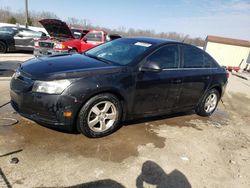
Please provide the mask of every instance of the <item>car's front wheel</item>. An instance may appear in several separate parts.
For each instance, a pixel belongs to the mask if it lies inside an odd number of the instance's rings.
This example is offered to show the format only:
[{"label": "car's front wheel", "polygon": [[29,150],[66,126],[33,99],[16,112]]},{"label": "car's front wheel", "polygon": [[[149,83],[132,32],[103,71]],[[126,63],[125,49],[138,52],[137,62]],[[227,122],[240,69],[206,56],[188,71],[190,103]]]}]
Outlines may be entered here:
[{"label": "car's front wheel", "polygon": [[220,96],[219,92],[215,89],[210,89],[203,98],[201,102],[199,104],[196,109],[196,113],[201,116],[210,116],[215,110],[219,101],[220,97]]},{"label": "car's front wheel", "polygon": [[69,50],[69,53],[73,54],[78,53],[77,49],[73,48]]},{"label": "car's front wheel", "polygon": [[0,41],[0,55],[2,53],[6,53],[7,50],[7,46],[4,42]]},{"label": "car's front wheel", "polygon": [[122,113],[122,109],[120,101],[112,94],[107,93],[103,94],[100,94],[93,97],[83,106],[79,113],[78,118],[77,127],[80,132],[86,136],[89,137],[93,138],[102,137],[110,134],[117,130],[120,126],[120,121]]}]

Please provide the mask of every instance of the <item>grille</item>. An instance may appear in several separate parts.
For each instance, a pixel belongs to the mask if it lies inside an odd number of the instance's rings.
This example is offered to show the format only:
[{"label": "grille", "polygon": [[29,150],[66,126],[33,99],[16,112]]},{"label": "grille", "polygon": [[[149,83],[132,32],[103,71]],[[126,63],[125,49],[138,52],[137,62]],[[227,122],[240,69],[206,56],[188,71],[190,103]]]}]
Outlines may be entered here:
[{"label": "grille", "polygon": [[54,47],[54,43],[50,42],[39,42],[39,46],[45,48],[53,48]]}]

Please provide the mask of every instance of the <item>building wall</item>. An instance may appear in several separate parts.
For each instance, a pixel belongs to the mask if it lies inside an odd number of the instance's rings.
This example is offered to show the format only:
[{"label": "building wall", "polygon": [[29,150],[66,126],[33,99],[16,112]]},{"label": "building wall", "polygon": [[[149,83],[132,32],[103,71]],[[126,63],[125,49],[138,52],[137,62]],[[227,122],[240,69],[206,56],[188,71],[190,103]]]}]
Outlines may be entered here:
[{"label": "building wall", "polygon": [[209,53],[220,65],[229,66],[239,66],[239,65],[241,62],[243,58],[245,64],[250,51],[250,48],[248,47],[235,46],[235,45],[222,44],[208,41],[205,47],[205,51]]}]

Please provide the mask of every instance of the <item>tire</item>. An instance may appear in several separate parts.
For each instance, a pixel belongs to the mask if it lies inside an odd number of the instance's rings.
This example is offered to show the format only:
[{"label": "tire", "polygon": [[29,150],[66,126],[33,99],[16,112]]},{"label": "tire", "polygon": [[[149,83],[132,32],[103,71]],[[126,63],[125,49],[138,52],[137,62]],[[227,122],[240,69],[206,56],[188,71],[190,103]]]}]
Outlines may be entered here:
[{"label": "tire", "polygon": [[195,110],[198,115],[203,116],[210,116],[215,111],[219,101],[220,97],[220,96],[219,92],[215,89],[210,89],[205,95],[202,100],[198,105]]},{"label": "tire", "polygon": [[73,48],[69,50],[69,53],[73,54],[78,53],[77,49]]},{"label": "tire", "polygon": [[7,51],[7,46],[4,42],[0,41],[0,54],[8,52]]},{"label": "tire", "polygon": [[102,94],[99,94],[95,96],[88,100],[84,106],[81,109],[78,116],[77,124],[77,128],[79,132],[90,138],[96,138],[106,136],[114,132],[118,129],[120,128],[120,122],[122,114],[122,107],[120,102],[117,98],[117,97],[112,94],[106,93]]}]

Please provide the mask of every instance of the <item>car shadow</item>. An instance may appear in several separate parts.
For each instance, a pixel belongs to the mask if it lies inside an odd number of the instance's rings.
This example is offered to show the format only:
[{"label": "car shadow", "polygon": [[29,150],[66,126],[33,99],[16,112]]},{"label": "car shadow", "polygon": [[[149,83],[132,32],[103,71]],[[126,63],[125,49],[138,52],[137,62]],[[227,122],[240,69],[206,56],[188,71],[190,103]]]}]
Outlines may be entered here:
[{"label": "car shadow", "polygon": [[9,72],[15,73],[13,72],[19,67],[22,62],[23,61],[12,61],[8,60],[10,61],[0,61],[0,73],[2,73],[6,72],[5,74]]},{"label": "car shadow", "polygon": [[[165,115],[157,116],[148,117],[140,118],[135,119],[121,122],[121,126],[117,129],[117,131],[123,127],[124,126],[131,126],[142,123],[154,121],[166,119],[170,119],[171,118],[185,116],[194,114],[194,112],[192,111],[188,111],[186,112],[182,112]],[[60,132],[68,134],[76,134],[74,135],[80,134],[75,126],[69,129],[70,128],[63,126],[59,126],[61,127],[46,124],[38,122],[35,122],[39,125],[45,127],[54,131]],[[195,127],[192,128],[197,128],[199,131],[200,129],[196,127]]]},{"label": "car shadow", "polygon": [[123,122],[123,126],[129,126],[135,124],[143,123],[153,121],[168,119],[176,117],[186,116],[195,114],[194,111],[187,111],[185,112],[181,112],[169,114],[163,115],[154,116],[138,118],[131,120],[125,121]]},{"label": "car shadow", "polygon": [[33,51],[31,50],[19,50],[15,51],[11,51],[6,53],[7,54],[14,54],[18,53],[27,54],[33,54]]},{"label": "car shadow", "polygon": [[[149,160],[148,160],[144,162],[142,166],[141,171],[136,180],[136,187],[139,188],[149,187],[166,188],[170,187],[175,188],[191,188],[191,185],[187,178],[183,173],[178,170],[174,170],[170,173],[168,174],[162,169],[160,165],[159,166],[156,162]],[[69,188],[125,188],[125,186],[118,182],[111,179],[105,179],[103,180],[94,181],[90,182],[67,187]]]}]

